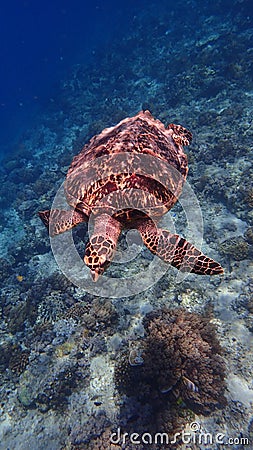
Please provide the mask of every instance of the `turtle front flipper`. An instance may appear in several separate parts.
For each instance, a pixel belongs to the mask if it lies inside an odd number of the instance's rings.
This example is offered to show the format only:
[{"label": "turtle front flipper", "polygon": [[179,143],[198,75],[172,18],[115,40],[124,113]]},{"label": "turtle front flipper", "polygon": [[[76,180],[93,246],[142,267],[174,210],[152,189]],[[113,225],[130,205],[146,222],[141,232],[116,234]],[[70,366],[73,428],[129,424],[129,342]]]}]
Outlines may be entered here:
[{"label": "turtle front flipper", "polygon": [[51,237],[64,232],[71,229],[80,223],[87,222],[87,216],[83,213],[76,210],[64,210],[55,209],[51,210],[47,210],[38,212],[39,217],[47,228]]},{"label": "turtle front flipper", "polygon": [[223,269],[219,263],[208,257],[186,240],[178,235],[176,234],[171,234],[169,231],[157,228],[151,220],[147,220],[140,223],[137,228],[141,235],[143,242],[151,252],[161,258],[161,259],[175,267],[182,272],[191,272],[202,275],[214,275],[223,273]]},{"label": "turtle front flipper", "polygon": [[103,213],[95,218],[94,228],[93,233],[86,247],[84,262],[90,269],[93,280],[96,282],[99,277],[110,264],[114,256],[117,244],[118,238],[122,229],[122,225],[117,220],[105,213]]}]

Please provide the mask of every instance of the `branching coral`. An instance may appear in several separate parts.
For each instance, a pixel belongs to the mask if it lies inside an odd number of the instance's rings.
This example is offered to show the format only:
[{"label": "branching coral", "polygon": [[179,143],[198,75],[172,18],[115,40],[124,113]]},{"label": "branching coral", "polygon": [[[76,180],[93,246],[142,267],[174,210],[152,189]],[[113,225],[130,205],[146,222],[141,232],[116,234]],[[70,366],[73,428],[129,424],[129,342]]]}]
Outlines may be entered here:
[{"label": "branching coral", "polygon": [[69,309],[65,315],[66,318],[72,318],[76,320],[81,320],[82,322],[92,335],[94,332],[107,330],[108,333],[113,332],[113,326],[117,323],[118,319],[118,314],[114,306],[109,299],[96,299],[92,302],[92,306],[84,303],[78,303],[74,305]]}]

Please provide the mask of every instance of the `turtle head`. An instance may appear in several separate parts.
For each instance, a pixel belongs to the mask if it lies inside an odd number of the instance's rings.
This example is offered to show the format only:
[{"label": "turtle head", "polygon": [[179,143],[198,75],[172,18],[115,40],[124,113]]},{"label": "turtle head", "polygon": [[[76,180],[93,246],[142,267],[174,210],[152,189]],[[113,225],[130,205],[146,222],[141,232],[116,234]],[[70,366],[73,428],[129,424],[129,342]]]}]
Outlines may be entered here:
[{"label": "turtle head", "polygon": [[100,275],[102,275],[106,268],[109,266],[114,254],[115,247],[112,240],[100,235],[93,235],[91,239],[88,243],[86,247],[85,255],[84,260],[85,264],[89,267],[93,281],[96,282]]},{"label": "turtle head", "polygon": [[84,259],[85,264],[88,266],[91,272],[92,279],[96,282],[100,275],[102,275],[113,259],[117,244],[118,238],[122,228],[121,224],[115,219],[109,215],[105,213],[99,215],[95,217],[94,228],[93,233],[86,247]]}]

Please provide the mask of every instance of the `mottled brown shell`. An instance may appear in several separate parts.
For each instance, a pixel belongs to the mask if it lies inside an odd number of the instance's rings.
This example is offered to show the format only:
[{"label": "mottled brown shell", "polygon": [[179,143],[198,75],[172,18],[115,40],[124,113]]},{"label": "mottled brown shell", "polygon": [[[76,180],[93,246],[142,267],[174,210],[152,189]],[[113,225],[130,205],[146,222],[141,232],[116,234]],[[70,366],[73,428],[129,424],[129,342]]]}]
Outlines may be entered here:
[{"label": "mottled brown shell", "polygon": [[101,133],[93,137],[90,141],[74,159],[69,169],[65,185],[65,191],[68,202],[72,206],[88,215],[103,203],[104,210],[112,208],[118,211],[117,216],[121,218],[122,222],[134,217],[133,210],[142,209],[156,211],[155,215],[162,215],[172,207],[180,194],[188,172],[187,159],[182,146],[190,143],[192,137],[191,133],[180,125],[170,124],[167,128],[158,120],[154,119],[149,111],[141,111],[136,116],[124,119],[113,127],[104,129]]}]

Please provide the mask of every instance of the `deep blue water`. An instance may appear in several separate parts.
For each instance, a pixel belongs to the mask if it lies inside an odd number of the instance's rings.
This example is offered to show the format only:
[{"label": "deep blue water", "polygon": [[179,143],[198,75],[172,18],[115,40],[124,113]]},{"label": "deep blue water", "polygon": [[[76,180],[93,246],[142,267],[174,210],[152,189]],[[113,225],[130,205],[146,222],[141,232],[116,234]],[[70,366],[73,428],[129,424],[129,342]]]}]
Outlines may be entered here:
[{"label": "deep blue water", "polygon": [[11,152],[18,136],[27,128],[33,124],[41,109],[45,111],[56,92],[59,80],[67,76],[74,64],[87,64],[96,53],[96,49],[105,47],[107,42],[116,33],[115,40],[132,19],[135,12],[144,2],[135,2],[131,0],[127,2],[107,1],[99,0],[90,2],[81,0],[59,0],[39,2],[38,0],[11,0],[7,2],[1,2],[0,11],[0,30],[1,52],[0,81],[0,120],[1,124],[0,143],[0,153]]},{"label": "deep blue water", "polygon": [[[32,0],[11,0],[7,2],[1,2],[0,13],[1,62],[0,71],[0,121],[1,125],[0,142],[0,154],[11,152],[19,136],[37,120],[40,111],[46,112],[59,86],[59,80],[66,78],[70,73],[74,64],[86,64],[94,58],[98,49],[110,53],[110,42],[120,40],[133,25],[134,17],[145,10],[154,1],[130,0],[126,2],[113,0],[91,2],[80,0],[58,0],[41,2]],[[241,12],[247,23],[247,27],[252,19],[252,5],[250,1],[223,1],[214,3],[208,0],[204,2],[192,1],[187,3],[184,9],[180,4],[167,0],[167,11],[174,11],[176,19],[181,25],[178,31],[179,36],[192,30],[192,34],[196,32],[197,24],[200,16],[222,15],[226,16],[232,10],[236,13]],[[164,10],[165,1],[157,1],[157,16],[159,16],[159,4]],[[152,34],[153,30],[149,29],[147,35]],[[168,29],[173,25],[168,22]],[[246,22],[242,20],[242,28]]]}]

